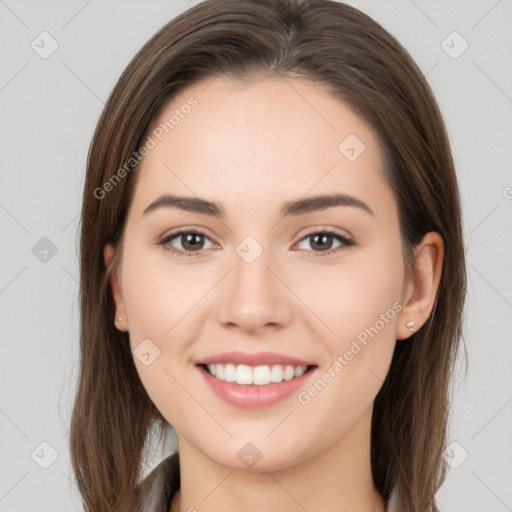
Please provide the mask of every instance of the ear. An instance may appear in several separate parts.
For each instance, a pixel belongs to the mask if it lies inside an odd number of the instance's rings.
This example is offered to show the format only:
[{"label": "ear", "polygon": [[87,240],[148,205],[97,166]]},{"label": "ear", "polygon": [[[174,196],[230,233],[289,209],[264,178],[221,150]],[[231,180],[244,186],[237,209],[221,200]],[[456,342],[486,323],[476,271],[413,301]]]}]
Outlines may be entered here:
[{"label": "ear", "polygon": [[104,260],[106,271],[109,275],[109,281],[116,306],[115,325],[118,330],[124,331],[128,331],[128,324],[125,310],[120,277],[120,271],[119,256],[111,244],[107,244],[104,249]]},{"label": "ear", "polygon": [[[403,300],[403,307],[398,318],[397,339],[406,339],[421,328],[428,319],[433,308],[441,276],[444,253],[444,245],[442,237],[436,232],[428,232],[415,249],[415,262],[413,272],[407,285]],[[412,333],[405,325],[409,322],[414,322],[414,327]]]}]

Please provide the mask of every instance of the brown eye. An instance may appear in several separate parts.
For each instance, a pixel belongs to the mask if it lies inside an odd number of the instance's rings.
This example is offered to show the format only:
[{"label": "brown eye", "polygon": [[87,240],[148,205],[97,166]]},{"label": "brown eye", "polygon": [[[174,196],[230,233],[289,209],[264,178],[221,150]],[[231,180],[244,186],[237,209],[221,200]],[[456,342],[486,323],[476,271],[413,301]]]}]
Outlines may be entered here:
[{"label": "brown eye", "polygon": [[202,249],[204,244],[204,240],[202,239],[202,235],[198,233],[189,233],[185,234],[178,235],[181,237],[181,244],[184,250],[189,250],[196,251]]},{"label": "brown eye", "polygon": [[330,249],[333,245],[334,241],[332,235],[323,233],[319,234],[309,235],[310,244],[312,248],[319,248],[321,251]]},{"label": "brown eye", "polygon": [[[344,236],[336,232],[327,230],[328,231],[320,231],[312,233],[304,237],[299,243],[299,244],[307,240],[312,251],[318,253],[317,255],[325,255],[334,253],[343,248],[347,248],[355,244],[353,241],[348,239]],[[333,250],[332,247],[337,242],[339,243]]]},{"label": "brown eye", "polygon": [[164,237],[159,243],[161,245],[171,252],[181,255],[193,256],[193,253],[198,253],[207,247],[205,247],[206,240],[213,244],[209,238],[203,233],[196,231],[182,231],[170,234]]}]

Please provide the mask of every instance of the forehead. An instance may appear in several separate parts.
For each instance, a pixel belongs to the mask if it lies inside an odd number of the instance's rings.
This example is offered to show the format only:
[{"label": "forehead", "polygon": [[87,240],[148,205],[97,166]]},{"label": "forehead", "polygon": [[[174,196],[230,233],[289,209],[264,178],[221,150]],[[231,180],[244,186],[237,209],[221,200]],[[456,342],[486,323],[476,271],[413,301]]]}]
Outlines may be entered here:
[{"label": "forehead", "polygon": [[163,192],[177,192],[209,197],[247,207],[248,191],[252,201],[264,201],[267,206],[274,197],[280,203],[287,198],[332,191],[364,195],[368,201],[392,200],[391,193],[382,177],[378,141],[371,127],[345,104],[325,91],[321,86],[302,79],[268,78],[246,83],[219,77],[191,85],[165,105],[147,133],[155,143],[139,167],[134,205],[140,208]]}]

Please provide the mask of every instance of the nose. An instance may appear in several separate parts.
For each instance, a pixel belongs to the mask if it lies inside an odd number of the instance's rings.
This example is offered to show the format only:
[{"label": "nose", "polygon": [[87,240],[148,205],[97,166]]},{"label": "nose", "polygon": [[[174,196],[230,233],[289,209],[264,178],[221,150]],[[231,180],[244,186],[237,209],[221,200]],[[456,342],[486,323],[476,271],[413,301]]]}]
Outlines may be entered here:
[{"label": "nose", "polygon": [[226,327],[235,328],[255,334],[262,333],[270,328],[276,330],[283,328],[291,322],[293,315],[293,294],[286,285],[268,255],[269,251],[263,250],[263,252],[255,261],[249,262],[235,252],[233,259],[233,267],[224,280],[218,296],[218,306],[217,311],[218,321]]}]

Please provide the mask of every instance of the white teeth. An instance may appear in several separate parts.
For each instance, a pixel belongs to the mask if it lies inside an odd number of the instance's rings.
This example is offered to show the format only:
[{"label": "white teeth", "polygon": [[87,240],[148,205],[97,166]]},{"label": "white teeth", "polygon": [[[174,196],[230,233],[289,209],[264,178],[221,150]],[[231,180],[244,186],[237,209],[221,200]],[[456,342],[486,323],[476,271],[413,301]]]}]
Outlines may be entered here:
[{"label": "white teeth", "polygon": [[253,367],[246,365],[236,365],[230,363],[226,364],[211,364],[207,365],[209,373],[218,379],[228,382],[235,382],[240,385],[258,385],[262,386],[272,383],[277,383],[299,377],[306,372],[308,366],[299,366],[295,367],[290,365],[285,366],[281,365],[264,365]]},{"label": "white teeth", "polygon": [[266,366],[258,366],[253,369],[253,376],[252,378],[253,384],[260,385],[266,385],[270,383],[270,367],[265,365]]},{"label": "white teeth", "polygon": [[274,365],[276,366],[272,366],[270,373],[271,374],[270,378],[271,382],[276,383],[281,382],[283,379],[283,371],[282,366],[278,365]]},{"label": "white teeth", "polygon": [[305,370],[305,367],[297,367],[296,369],[295,367],[294,376],[297,377],[298,377],[304,374]]},{"label": "white teeth", "polygon": [[285,380],[291,380],[295,375],[295,368],[292,366],[286,366],[283,376]]},{"label": "white teeth", "polygon": [[227,382],[235,382],[236,378],[236,370],[235,365],[231,364],[226,364],[224,370],[224,380]]},{"label": "white teeth", "polygon": [[252,384],[252,368],[246,365],[238,365],[236,368],[236,379],[237,384]]}]

